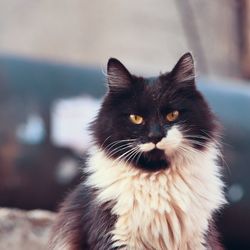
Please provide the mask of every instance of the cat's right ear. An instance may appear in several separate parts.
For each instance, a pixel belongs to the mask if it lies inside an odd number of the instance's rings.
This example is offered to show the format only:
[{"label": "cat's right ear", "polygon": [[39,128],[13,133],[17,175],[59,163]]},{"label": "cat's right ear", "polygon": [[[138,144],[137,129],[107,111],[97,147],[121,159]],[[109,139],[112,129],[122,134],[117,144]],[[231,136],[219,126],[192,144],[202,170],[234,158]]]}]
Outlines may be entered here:
[{"label": "cat's right ear", "polygon": [[185,53],[179,60],[173,69],[171,73],[173,80],[179,83],[185,83],[194,84],[195,80],[195,75],[194,60],[191,53],[189,52],[187,53]]},{"label": "cat's right ear", "polygon": [[124,65],[118,60],[114,58],[110,58],[107,65],[107,73],[109,90],[112,92],[117,92],[129,89],[132,85],[132,77],[131,75]]}]

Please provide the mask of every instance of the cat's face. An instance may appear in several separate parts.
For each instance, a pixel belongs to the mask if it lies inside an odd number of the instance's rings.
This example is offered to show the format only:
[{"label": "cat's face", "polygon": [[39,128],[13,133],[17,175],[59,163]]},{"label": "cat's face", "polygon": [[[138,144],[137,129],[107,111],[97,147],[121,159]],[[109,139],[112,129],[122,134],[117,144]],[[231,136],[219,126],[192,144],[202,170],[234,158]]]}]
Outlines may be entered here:
[{"label": "cat's face", "polygon": [[136,167],[149,171],[155,171],[168,168],[175,157],[201,152],[206,149],[209,142],[215,139],[214,134],[216,127],[214,118],[202,96],[196,89],[195,85],[193,60],[191,54],[186,53],[178,62],[172,71],[155,78],[150,79],[133,76],[128,71],[117,59],[110,59],[108,65],[108,77],[109,91],[105,98],[97,118],[92,127],[97,144],[105,151],[108,156],[116,160],[117,164],[122,160]]}]

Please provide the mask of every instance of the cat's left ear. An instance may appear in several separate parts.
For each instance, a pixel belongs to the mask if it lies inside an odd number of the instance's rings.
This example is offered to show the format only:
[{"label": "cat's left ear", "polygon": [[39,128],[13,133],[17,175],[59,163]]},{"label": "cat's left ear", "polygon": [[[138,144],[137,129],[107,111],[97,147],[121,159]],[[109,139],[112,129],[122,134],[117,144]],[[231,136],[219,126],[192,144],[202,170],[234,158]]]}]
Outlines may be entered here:
[{"label": "cat's left ear", "polygon": [[185,82],[192,83],[194,84],[195,80],[195,74],[194,61],[191,53],[189,52],[187,53],[185,53],[179,60],[171,72],[171,74],[173,78],[174,81],[181,83]]},{"label": "cat's left ear", "polygon": [[109,90],[112,91],[121,91],[129,89],[132,85],[132,77],[131,75],[124,65],[118,60],[114,58],[110,58],[108,62],[107,68],[108,80]]}]

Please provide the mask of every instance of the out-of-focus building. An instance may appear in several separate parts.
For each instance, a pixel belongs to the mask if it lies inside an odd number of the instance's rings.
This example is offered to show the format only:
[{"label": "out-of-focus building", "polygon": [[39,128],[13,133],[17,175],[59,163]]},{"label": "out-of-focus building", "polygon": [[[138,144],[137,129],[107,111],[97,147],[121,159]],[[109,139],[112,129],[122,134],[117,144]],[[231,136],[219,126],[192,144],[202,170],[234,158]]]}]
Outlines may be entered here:
[{"label": "out-of-focus building", "polygon": [[248,1],[225,0],[215,1],[185,0],[158,0],[118,1],[114,0],[100,1],[74,0],[37,1],[25,0],[21,1],[13,0],[8,2],[0,0],[0,54],[12,54],[41,59],[79,64],[105,65],[108,58],[112,56],[121,59],[132,69],[150,74],[158,74],[160,70],[165,71],[169,70],[180,55],[187,51],[192,51],[197,61],[200,74],[236,77],[241,77],[242,42],[243,32],[245,31],[242,18],[244,10],[243,3]]}]

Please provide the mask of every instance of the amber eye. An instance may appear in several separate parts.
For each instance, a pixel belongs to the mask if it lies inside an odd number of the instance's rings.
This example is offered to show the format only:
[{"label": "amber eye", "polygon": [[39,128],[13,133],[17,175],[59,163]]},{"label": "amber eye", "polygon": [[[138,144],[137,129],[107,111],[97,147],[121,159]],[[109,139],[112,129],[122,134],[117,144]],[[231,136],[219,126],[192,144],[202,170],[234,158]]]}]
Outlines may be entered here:
[{"label": "amber eye", "polygon": [[167,114],[166,119],[168,122],[172,122],[176,120],[177,119],[179,115],[179,111],[176,110],[176,111],[171,112]]},{"label": "amber eye", "polygon": [[138,115],[131,114],[129,117],[131,122],[138,125],[143,123],[144,120],[142,119],[144,118]]}]

